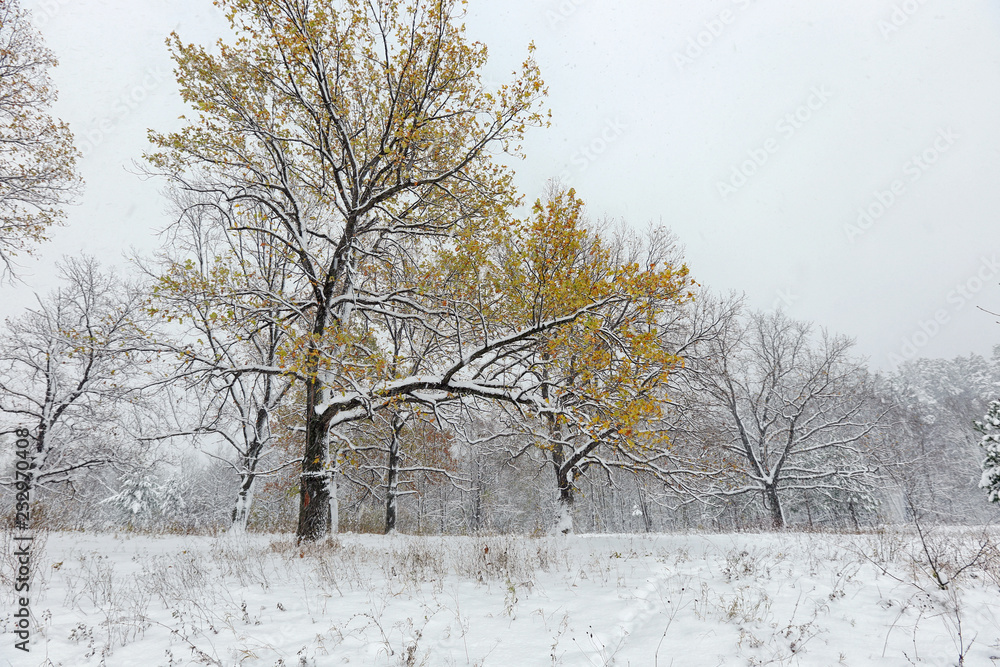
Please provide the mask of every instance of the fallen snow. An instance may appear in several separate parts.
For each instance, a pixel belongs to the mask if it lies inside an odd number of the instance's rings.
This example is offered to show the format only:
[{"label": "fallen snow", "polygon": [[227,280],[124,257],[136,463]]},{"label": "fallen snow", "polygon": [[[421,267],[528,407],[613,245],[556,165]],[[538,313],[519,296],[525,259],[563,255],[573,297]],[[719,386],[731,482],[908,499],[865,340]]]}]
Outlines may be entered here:
[{"label": "fallen snow", "polygon": [[[870,534],[609,535],[554,537],[439,537],[342,535],[333,543],[300,549],[289,536],[235,535],[212,537],[56,533],[38,536],[34,550],[35,579],[33,644],[29,655],[13,650],[11,535],[5,534],[0,569],[4,603],[0,617],[0,665],[290,665],[578,665],[687,666],[744,665],[956,665],[963,649],[966,665],[988,665],[1000,662],[1000,563],[992,550],[984,566],[968,567],[945,592],[920,568],[921,554],[911,532],[892,531]],[[978,545],[976,531],[939,529],[930,539],[947,575],[971,558]]]}]

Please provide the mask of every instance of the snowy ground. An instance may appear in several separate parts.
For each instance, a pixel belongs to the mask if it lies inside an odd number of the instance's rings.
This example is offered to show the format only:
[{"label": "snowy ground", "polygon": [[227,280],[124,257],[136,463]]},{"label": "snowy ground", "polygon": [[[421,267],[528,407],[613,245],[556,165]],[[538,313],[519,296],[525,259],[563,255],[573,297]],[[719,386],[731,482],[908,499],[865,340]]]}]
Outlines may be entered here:
[{"label": "snowy ground", "polygon": [[[1000,665],[1000,558],[992,544],[942,592],[921,566],[927,559],[912,533],[898,530],[869,534],[616,535],[534,539],[519,537],[434,537],[343,535],[333,543],[299,550],[289,536],[209,537],[56,533],[38,536],[34,549],[33,641],[29,655],[13,649],[13,543],[4,534],[0,570],[4,604],[0,610],[0,665],[289,665],[582,665],[655,666],[776,665],[956,665],[964,652],[966,666]],[[945,580],[978,554],[983,531],[937,529],[928,542]]]}]

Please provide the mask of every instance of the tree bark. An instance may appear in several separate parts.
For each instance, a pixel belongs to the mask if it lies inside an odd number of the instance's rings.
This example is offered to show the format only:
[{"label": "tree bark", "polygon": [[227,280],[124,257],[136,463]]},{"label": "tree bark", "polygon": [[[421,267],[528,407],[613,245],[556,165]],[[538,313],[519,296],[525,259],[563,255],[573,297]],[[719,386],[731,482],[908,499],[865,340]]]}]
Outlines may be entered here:
[{"label": "tree bark", "polygon": [[245,532],[248,524],[248,520],[253,499],[253,485],[255,480],[255,476],[253,472],[246,472],[241,475],[241,481],[236,502],[233,509],[231,519],[231,530],[241,532]]},{"label": "tree bark", "polygon": [[[257,411],[254,427],[253,437],[243,458],[243,471],[236,501],[232,514],[231,529],[239,531],[245,531],[247,526],[254,495],[254,485],[256,481],[256,468],[264,448],[265,443],[268,439],[268,426],[269,414],[267,409],[260,407]],[[270,398],[270,381],[263,398],[266,404]]]},{"label": "tree bark", "polygon": [[322,405],[325,393],[319,380],[314,377],[306,383],[306,439],[300,481],[300,508],[297,535],[297,541],[317,541],[330,534],[332,525],[331,498],[332,482],[329,464],[329,420],[316,412],[316,405]]},{"label": "tree bark", "polygon": [[639,509],[642,514],[643,525],[645,533],[650,533],[652,530],[652,520],[649,514],[649,505],[647,501],[645,488],[641,483],[637,475],[635,475]]},{"label": "tree bark", "polygon": [[778,529],[786,528],[786,524],[776,486],[770,485],[764,489],[765,506],[770,511],[773,528]]},{"label": "tree bark", "polygon": [[385,534],[391,533],[395,530],[397,518],[397,501],[398,471],[400,458],[399,453],[400,444],[399,435],[403,425],[403,421],[397,417],[393,422],[392,433],[388,454],[387,471],[386,504]]},{"label": "tree bark", "polygon": [[573,511],[574,497],[570,471],[566,467],[561,445],[555,444],[552,450],[552,458],[558,492],[555,521],[554,527],[556,532],[562,534],[569,534],[573,532]]},{"label": "tree bark", "polygon": [[474,483],[472,499],[471,528],[472,532],[477,534],[481,531],[483,524],[483,513],[482,498],[481,475],[480,464],[474,453],[472,459],[473,484]]}]

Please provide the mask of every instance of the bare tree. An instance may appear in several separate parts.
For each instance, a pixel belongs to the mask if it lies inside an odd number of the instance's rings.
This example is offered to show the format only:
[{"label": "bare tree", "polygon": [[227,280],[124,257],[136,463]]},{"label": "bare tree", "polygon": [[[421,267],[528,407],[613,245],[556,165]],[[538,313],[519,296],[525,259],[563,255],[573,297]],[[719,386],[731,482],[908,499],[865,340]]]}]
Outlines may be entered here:
[{"label": "bare tree", "polygon": [[870,439],[886,412],[874,399],[873,379],[863,365],[850,356],[852,340],[824,333],[814,340],[810,325],[790,319],[780,313],[753,313],[744,320],[732,320],[719,336],[711,340],[697,373],[690,377],[691,396],[684,416],[685,436],[703,451],[701,463],[689,467],[713,472],[700,478],[704,484],[688,488],[702,495],[726,498],[757,494],[774,527],[784,527],[787,522],[786,503],[807,493],[821,494],[833,502],[853,503],[849,492],[865,494],[876,482]]},{"label": "bare tree", "polygon": [[990,509],[981,503],[979,462],[982,454],[973,430],[968,427],[986,412],[1000,374],[996,358],[991,362],[978,355],[950,359],[917,359],[904,363],[885,382],[881,393],[892,406],[890,426],[885,436],[887,454],[885,467],[903,501],[898,508],[909,519],[915,512],[923,515],[925,521],[964,522],[990,520]]},{"label": "bare tree", "polygon": [[154,283],[147,306],[151,314],[159,316],[159,332],[147,332],[156,339],[155,348],[176,361],[162,384],[187,395],[189,409],[173,414],[174,429],[150,437],[156,439],[198,436],[198,441],[224,440],[236,456],[225,460],[240,478],[232,514],[232,529],[246,530],[258,478],[272,475],[300,460],[283,458],[275,448],[274,422],[292,395],[293,378],[274,373],[286,336],[274,308],[268,308],[256,295],[280,291],[287,276],[288,258],[259,237],[230,236],[222,233],[217,220],[209,219],[215,210],[212,206],[195,206],[190,200],[176,202],[180,218],[166,239],[165,250],[154,267],[143,267]]},{"label": "bare tree", "polygon": [[7,330],[0,343],[0,410],[10,430],[18,426],[30,430],[33,443],[33,483],[44,486],[70,481],[89,469],[112,465],[127,467],[137,462],[138,434],[122,426],[138,399],[137,388],[146,381],[145,342],[133,318],[142,316],[142,294],[137,286],[123,282],[110,273],[102,273],[94,259],[66,259],[59,268],[65,284],[20,317],[7,320]]},{"label": "bare tree", "polygon": [[458,444],[455,434],[446,428],[430,423],[429,414],[420,414],[404,407],[375,415],[370,422],[357,422],[353,426],[350,443],[340,450],[341,465],[338,471],[347,481],[363,491],[361,502],[369,497],[384,507],[384,529],[387,534],[396,530],[400,512],[400,501],[409,496],[417,496],[434,486],[449,485],[461,491],[469,491],[469,482],[461,474],[459,461],[454,457],[452,451]]}]

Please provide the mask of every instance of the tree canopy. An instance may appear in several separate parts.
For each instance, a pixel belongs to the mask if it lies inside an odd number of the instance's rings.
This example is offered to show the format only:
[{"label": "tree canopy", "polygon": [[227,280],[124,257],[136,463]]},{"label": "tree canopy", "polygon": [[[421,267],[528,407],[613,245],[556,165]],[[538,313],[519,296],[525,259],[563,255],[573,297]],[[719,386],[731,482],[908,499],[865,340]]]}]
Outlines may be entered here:
[{"label": "tree canopy", "polygon": [[50,109],[57,96],[48,72],[57,64],[56,58],[44,45],[40,36],[30,23],[28,14],[17,0],[7,0],[0,4],[0,258],[7,273],[13,273],[13,258],[23,252],[30,253],[36,244],[45,240],[47,230],[65,217],[63,206],[73,200],[82,183],[76,171],[77,151],[67,124],[52,117]]},{"label": "tree canopy", "polygon": [[510,171],[493,160],[495,152],[517,153],[524,130],[545,120],[539,106],[545,89],[530,53],[510,84],[490,88],[479,77],[487,49],[465,38],[458,1],[390,2],[275,0],[222,1],[237,39],[212,51],[170,38],[182,95],[197,113],[179,133],[150,136],[158,149],[148,160],[198,207],[207,210],[224,235],[243,237],[246,247],[271,247],[287,260],[288,276],[279,285],[263,283],[254,267],[242,266],[220,284],[229,312],[273,323],[283,330],[275,364],[245,367],[239,371],[288,375],[303,384],[305,438],[300,489],[300,538],[316,539],[335,526],[337,448],[350,438],[340,427],[405,402],[432,413],[464,401],[503,401],[531,414],[546,414],[598,439],[625,437],[653,404],[644,385],[654,385],[678,360],[656,346],[656,314],[663,304],[682,298],[687,269],[621,260],[579,225],[580,202],[571,191],[537,204],[534,218],[518,220]]}]

